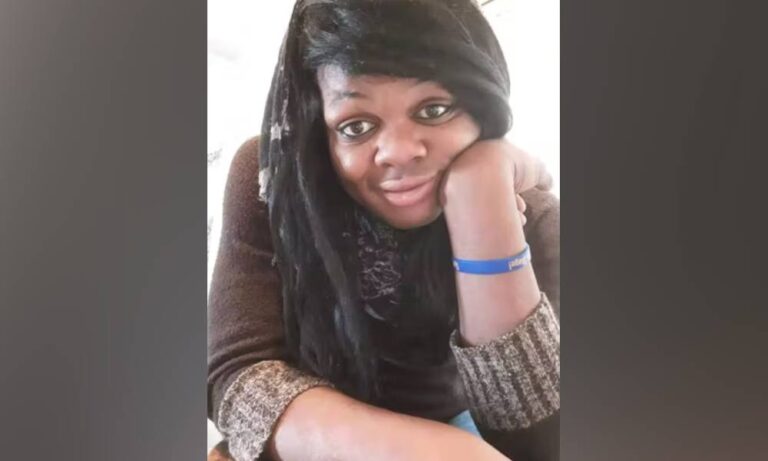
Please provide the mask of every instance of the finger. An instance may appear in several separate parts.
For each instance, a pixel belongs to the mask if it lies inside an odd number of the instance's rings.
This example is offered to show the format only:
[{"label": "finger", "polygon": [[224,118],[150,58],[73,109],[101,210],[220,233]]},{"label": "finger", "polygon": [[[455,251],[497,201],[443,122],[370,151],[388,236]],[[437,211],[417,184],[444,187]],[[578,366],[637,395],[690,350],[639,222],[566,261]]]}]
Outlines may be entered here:
[{"label": "finger", "polygon": [[542,161],[539,167],[539,174],[538,183],[535,187],[541,190],[547,191],[551,189],[553,185],[553,178],[551,174],[547,171]]},{"label": "finger", "polygon": [[515,180],[515,189],[518,193],[539,187],[543,175],[546,171],[543,162],[539,159],[522,150],[517,148],[515,153],[516,157],[515,161],[516,165]]},{"label": "finger", "polygon": [[520,212],[519,213],[521,221],[521,225],[523,226],[527,223],[527,219],[524,213]]},{"label": "finger", "polygon": [[527,205],[523,198],[522,199],[521,195],[517,194],[516,197],[516,201],[518,210],[522,213],[526,212],[527,206]]},{"label": "finger", "polygon": [[538,177],[538,169],[536,161],[526,153],[521,158],[520,162],[516,169],[515,183],[515,189],[517,193],[523,192],[536,186],[536,181]]}]

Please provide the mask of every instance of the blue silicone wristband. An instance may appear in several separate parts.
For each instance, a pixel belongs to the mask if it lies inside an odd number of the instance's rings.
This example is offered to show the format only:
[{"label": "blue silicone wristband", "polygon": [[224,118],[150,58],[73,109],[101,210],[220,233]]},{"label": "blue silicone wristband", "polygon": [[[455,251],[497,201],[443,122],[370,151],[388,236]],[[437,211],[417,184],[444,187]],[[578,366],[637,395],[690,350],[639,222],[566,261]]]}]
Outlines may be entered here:
[{"label": "blue silicone wristband", "polygon": [[519,253],[513,256],[499,259],[479,260],[471,260],[454,258],[453,263],[454,267],[458,272],[471,274],[486,275],[490,275],[514,272],[524,267],[529,263],[531,258],[529,246],[526,244],[525,248]]}]

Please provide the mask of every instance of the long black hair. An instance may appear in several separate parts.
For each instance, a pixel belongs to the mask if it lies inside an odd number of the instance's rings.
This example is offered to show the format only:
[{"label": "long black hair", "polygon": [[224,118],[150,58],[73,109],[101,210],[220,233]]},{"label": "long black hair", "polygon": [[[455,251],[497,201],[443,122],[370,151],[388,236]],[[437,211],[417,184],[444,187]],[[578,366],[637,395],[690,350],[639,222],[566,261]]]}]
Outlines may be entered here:
[{"label": "long black hair", "polygon": [[[280,52],[263,118],[260,159],[262,196],[267,200],[276,260],[283,283],[283,317],[288,349],[298,366],[333,381],[340,389],[363,400],[374,400],[378,392],[376,352],[371,340],[369,320],[361,306],[357,251],[351,233],[355,223],[355,203],[343,190],[331,163],[328,140],[323,120],[322,101],[316,77],[319,67],[334,64],[350,75],[383,75],[437,81],[456,98],[456,104],[466,110],[480,126],[482,139],[502,137],[511,127],[511,113],[508,105],[509,79],[506,63],[496,38],[474,0],[297,0]],[[451,252],[445,221],[441,218],[431,224],[410,233],[408,263],[403,272],[404,283],[410,287],[409,314],[429,319],[437,336],[446,341],[456,319],[456,288],[450,262]]]}]

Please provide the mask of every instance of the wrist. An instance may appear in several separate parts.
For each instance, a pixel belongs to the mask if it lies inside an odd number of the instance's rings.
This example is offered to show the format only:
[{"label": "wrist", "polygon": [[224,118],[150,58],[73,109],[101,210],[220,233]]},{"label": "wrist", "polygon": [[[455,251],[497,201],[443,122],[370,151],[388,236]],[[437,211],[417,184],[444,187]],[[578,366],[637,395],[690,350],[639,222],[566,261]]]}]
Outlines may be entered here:
[{"label": "wrist", "polygon": [[454,257],[466,259],[492,259],[506,257],[519,253],[525,247],[526,243],[522,222],[516,207],[515,195],[506,195],[478,198],[472,206],[464,206],[463,201],[455,201],[456,206],[444,209],[445,216]]},{"label": "wrist", "polygon": [[470,165],[456,164],[447,175],[443,188],[443,211],[448,228],[455,257],[470,259],[484,259],[505,257],[515,254],[524,248],[525,242],[520,214],[518,210],[514,182],[514,171],[505,158],[490,152],[483,152],[488,156]]}]

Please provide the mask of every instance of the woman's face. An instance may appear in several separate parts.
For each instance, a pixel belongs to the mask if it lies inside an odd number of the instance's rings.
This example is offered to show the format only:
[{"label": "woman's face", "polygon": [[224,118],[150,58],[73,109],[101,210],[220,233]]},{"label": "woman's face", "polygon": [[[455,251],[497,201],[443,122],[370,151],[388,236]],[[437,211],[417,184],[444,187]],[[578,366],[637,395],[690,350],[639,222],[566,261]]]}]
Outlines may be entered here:
[{"label": "woman's face", "polygon": [[407,229],[426,225],[438,217],[441,211],[438,198],[438,189],[443,175],[454,158],[479,138],[480,130],[470,115],[457,108],[451,94],[435,82],[380,76],[351,76],[344,73],[337,67],[327,66],[318,70],[318,81],[322,95],[325,121],[333,165],[347,193],[363,206],[396,228]]}]

